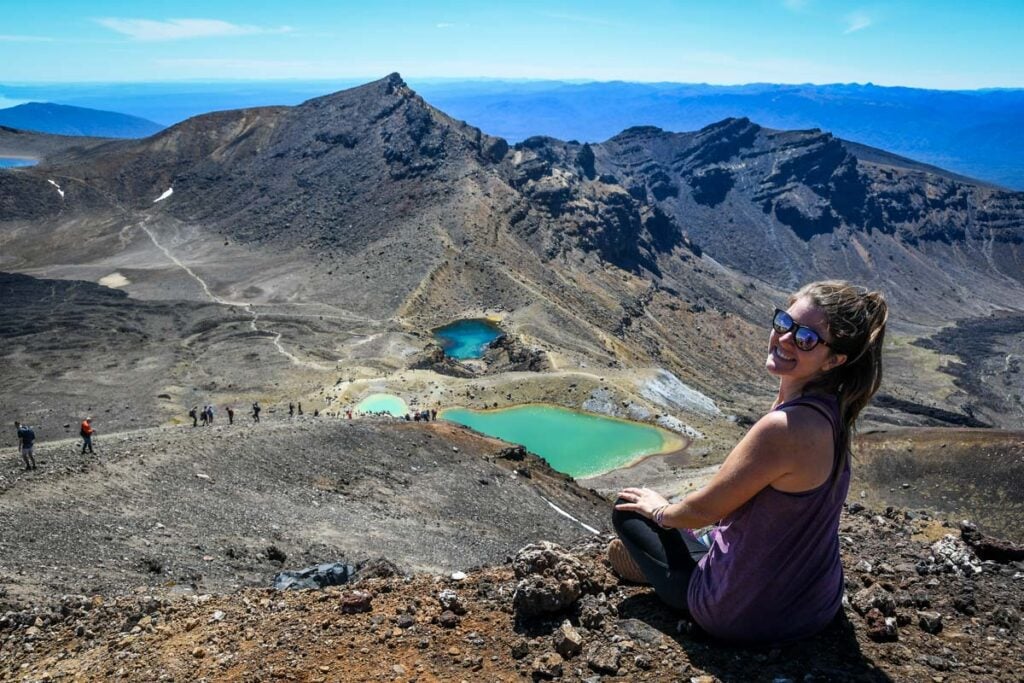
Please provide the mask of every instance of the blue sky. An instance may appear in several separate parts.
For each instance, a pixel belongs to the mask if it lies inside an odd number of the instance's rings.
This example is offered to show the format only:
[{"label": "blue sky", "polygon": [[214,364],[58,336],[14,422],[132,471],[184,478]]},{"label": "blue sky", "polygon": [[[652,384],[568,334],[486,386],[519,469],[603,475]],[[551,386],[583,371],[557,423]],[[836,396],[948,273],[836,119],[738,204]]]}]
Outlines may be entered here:
[{"label": "blue sky", "polygon": [[695,82],[734,84],[755,82],[812,83],[854,82],[950,89],[1024,86],[1024,1],[949,2],[942,0],[863,3],[822,0],[645,0],[641,2],[476,1],[362,2],[303,0],[276,2],[253,0],[162,1],[0,0],[0,83],[244,79],[372,79],[397,70],[408,78],[475,77]]}]

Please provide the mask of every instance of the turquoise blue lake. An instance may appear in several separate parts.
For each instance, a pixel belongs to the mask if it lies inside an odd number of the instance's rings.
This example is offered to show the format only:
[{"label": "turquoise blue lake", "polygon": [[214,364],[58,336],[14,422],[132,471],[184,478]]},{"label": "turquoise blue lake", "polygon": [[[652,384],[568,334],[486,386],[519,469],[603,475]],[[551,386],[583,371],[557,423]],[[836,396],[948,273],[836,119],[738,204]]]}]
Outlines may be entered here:
[{"label": "turquoise blue lake", "polygon": [[505,409],[481,411],[462,408],[445,409],[439,414],[440,419],[464,425],[482,433],[523,446],[544,458],[554,469],[577,478],[590,476],[628,465],[640,457],[675,450],[683,446],[682,439],[666,431],[647,425],[546,405],[525,405]]},{"label": "turquoise blue lake", "polygon": [[505,333],[494,323],[485,319],[465,319],[435,329],[433,333],[447,356],[456,359],[465,359],[480,358],[491,341],[500,337]]},{"label": "turquoise blue lake", "polygon": [[0,168],[22,167],[35,165],[37,161],[33,159],[18,158],[0,157]]},{"label": "turquoise blue lake", "polygon": [[404,400],[397,396],[388,394],[378,393],[365,397],[356,407],[356,411],[364,413],[386,413],[398,417],[403,417],[410,411]]}]

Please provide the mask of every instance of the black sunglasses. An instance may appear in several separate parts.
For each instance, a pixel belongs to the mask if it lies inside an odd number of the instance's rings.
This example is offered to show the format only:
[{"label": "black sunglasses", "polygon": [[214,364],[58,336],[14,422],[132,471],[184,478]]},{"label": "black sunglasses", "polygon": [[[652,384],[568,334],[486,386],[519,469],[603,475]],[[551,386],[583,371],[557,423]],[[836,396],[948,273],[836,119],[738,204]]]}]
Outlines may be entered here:
[{"label": "black sunglasses", "polygon": [[819,343],[831,347],[829,343],[825,342],[815,330],[797,323],[786,311],[776,308],[772,323],[773,330],[780,336],[793,331],[793,339],[798,350],[809,351],[816,347]]}]

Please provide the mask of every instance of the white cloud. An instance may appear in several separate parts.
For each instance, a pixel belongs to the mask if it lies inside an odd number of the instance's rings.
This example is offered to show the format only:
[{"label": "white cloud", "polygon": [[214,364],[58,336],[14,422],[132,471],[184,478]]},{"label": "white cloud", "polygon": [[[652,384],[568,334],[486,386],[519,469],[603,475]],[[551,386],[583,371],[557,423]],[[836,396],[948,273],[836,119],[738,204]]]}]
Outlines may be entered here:
[{"label": "white cloud", "polygon": [[171,19],[163,21],[145,19],[103,18],[95,21],[107,28],[139,41],[167,41],[184,39],[282,33],[293,31],[292,27],[284,26],[273,28],[234,24],[226,21],[211,19]]},{"label": "white cloud", "polygon": [[38,36],[18,35],[4,35],[0,34],[0,42],[52,42],[54,38]]},{"label": "white cloud", "polygon": [[873,22],[871,17],[866,13],[862,11],[858,11],[845,16],[847,26],[844,33],[849,34],[870,27]]}]

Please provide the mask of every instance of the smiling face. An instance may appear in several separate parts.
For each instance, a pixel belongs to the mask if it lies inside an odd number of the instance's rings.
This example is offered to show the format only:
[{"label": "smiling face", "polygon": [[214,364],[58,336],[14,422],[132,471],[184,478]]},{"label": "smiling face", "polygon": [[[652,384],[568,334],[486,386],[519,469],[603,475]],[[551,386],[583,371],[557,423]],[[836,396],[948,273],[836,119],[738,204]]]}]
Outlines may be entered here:
[{"label": "smiling face", "polygon": [[803,297],[798,299],[786,310],[795,322],[803,326],[813,329],[825,343],[818,343],[813,349],[806,351],[798,349],[793,340],[793,331],[780,335],[772,328],[769,343],[769,352],[766,364],[767,371],[788,383],[805,384],[812,379],[840,364],[846,357],[837,355],[825,344],[832,340],[829,332],[825,313],[808,298]]}]

